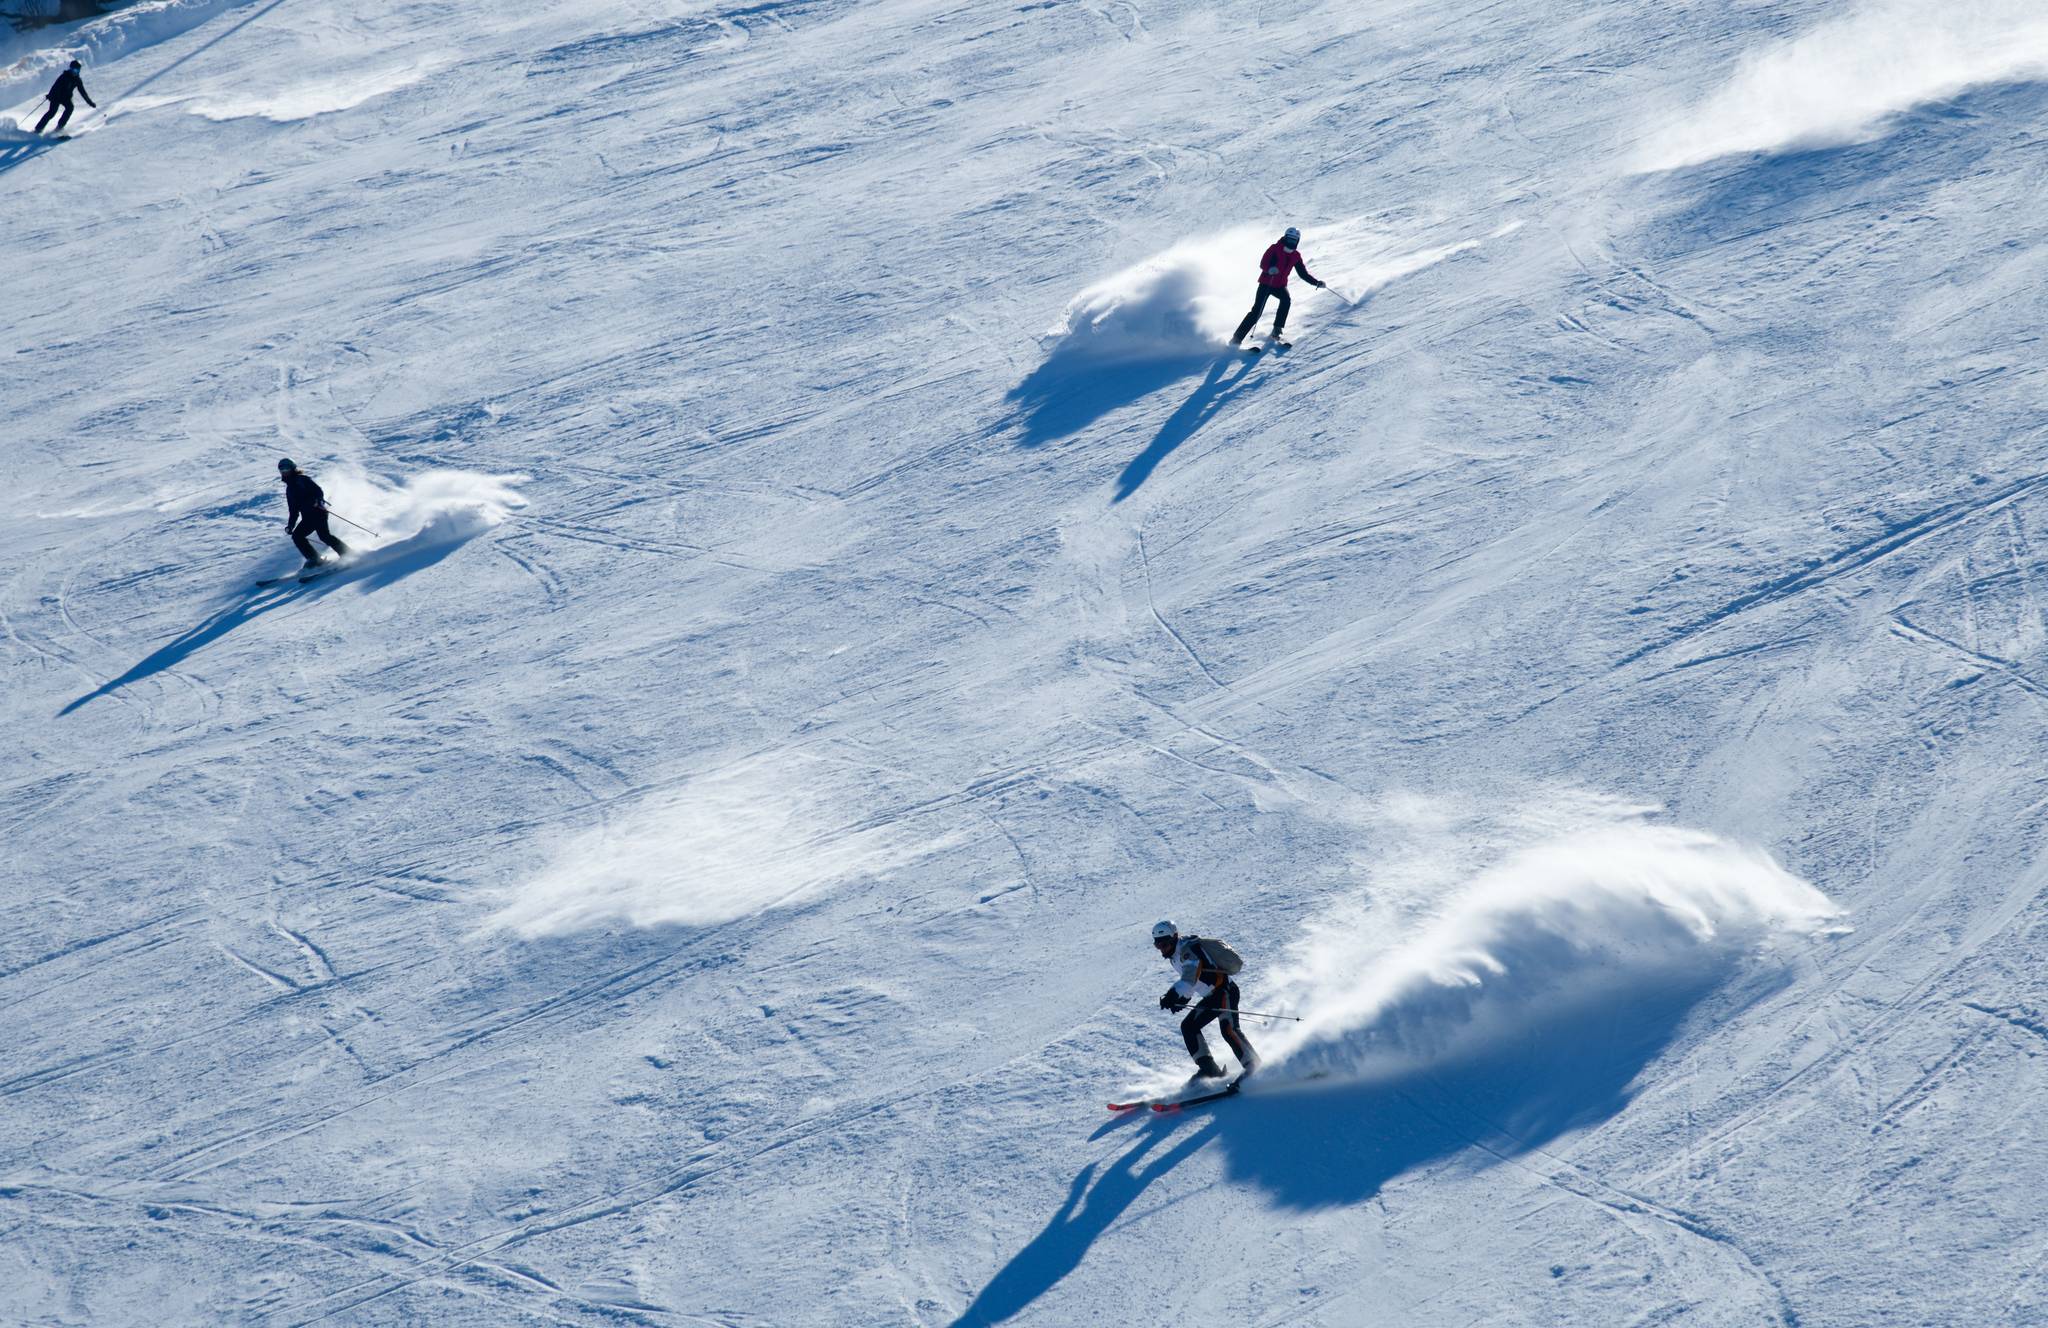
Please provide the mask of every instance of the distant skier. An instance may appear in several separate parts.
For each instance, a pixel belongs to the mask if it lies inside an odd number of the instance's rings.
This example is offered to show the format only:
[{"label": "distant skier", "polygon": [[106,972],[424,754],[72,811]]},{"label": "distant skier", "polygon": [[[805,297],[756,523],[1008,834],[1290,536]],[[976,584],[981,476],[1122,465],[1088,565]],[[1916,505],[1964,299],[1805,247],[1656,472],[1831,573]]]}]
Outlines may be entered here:
[{"label": "distant skier", "polygon": [[1197,1067],[1196,1079],[1219,1078],[1226,1073],[1211,1055],[1202,1030],[1213,1020],[1247,1076],[1255,1071],[1260,1061],[1239,1027],[1239,992],[1233,976],[1242,969],[1242,961],[1231,948],[1216,940],[1193,935],[1181,936],[1172,921],[1159,921],[1152,929],[1153,945],[1179,972],[1181,978],[1160,997],[1160,1008],[1177,1013],[1195,1006],[1180,1025],[1185,1044]]},{"label": "distant skier", "polygon": [[66,70],[60,74],[46,94],[48,107],[36,126],[35,132],[40,135],[49,121],[62,110],[55,128],[61,135],[74,111],[73,95],[83,96],[88,104],[97,110],[97,105],[83,87],[80,62],[74,59]]},{"label": "distant skier", "polygon": [[1257,323],[1268,299],[1277,300],[1277,306],[1271,340],[1283,349],[1290,345],[1281,338],[1291,303],[1287,287],[1290,275],[1297,270],[1310,285],[1320,288],[1326,285],[1309,272],[1298,249],[1300,232],[1290,225],[1279,240],[1265,251],[1260,263],[1260,274],[1255,302],[1231,339],[1232,347],[1239,346]]},{"label": "distant skier", "polygon": [[305,566],[310,569],[321,565],[322,560],[308,537],[314,533],[339,557],[346,557],[350,549],[329,530],[323,490],[311,477],[298,469],[291,459],[281,459],[277,465],[284,485],[288,504],[287,528],[294,543],[305,559]]}]

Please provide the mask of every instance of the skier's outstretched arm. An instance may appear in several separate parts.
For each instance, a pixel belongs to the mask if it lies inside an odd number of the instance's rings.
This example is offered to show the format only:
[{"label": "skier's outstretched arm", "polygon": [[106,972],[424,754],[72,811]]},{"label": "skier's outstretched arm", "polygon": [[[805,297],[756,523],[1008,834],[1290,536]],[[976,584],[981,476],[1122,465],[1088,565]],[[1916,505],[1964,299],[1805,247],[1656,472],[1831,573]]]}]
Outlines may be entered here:
[{"label": "skier's outstretched arm", "polygon": [[1313,276],[1306,267],[1305,262],[1301,255],[1297,252],[1294,257],[1295,270],[1310,284],[1319,288],[1326,284]]}]

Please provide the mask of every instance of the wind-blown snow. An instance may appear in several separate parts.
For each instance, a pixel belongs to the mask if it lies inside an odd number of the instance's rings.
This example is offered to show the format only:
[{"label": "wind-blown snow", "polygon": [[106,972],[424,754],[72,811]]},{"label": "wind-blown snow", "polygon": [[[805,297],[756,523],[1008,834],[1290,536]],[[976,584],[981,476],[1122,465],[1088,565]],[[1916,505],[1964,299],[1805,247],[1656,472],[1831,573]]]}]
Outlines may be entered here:
[{"label": "wind-blown snow", "polygon": [[1288,1076],[1404,1073],[1508,1039],[1543,1039],[1556,1019],[1598,1003],[1625,1007],[1663,994],[1696,991],[1783,939],[1812,936],[1838,925],[1841,911],[1818,890],[1788,873],[1761,850],[1729,844],[1709,834],[1642,822],[1579,831],[1517,852],[1470,883],[1442,914],[1389,952],[1361,958],[1360,918],[1349,916],[1324,923],[1276,975],[1275,997],[1302,1013],[1303,1023],[1283,1026],[1269,1053]]},{"label": "wind-blown snow", "polygon": [[864,819],[859,813],[858,772],[795,758],[759,758],[689,780],[637,802],[610,823],[570,838],[541,873],[518,888],[489,924],[529,938],[621,921],[637,926],[710,925],[804,902],[840,884],[881,875],[942,847],[914,825],[891,818]]},{"label": "wind-blown snow", "polygon": [[435,62],[417,61],[388,67],[334,72],[315,82],[287,84],[281,86],[245,88],[232,95],[199,98],[190,105],[194,114],[221,121],[255,116],[275,122],[301,120],[346,109],[410,85],[430,76],[438,68]]},{"label": "wind-blown snow", "polygon": [[1640,171],[1669,170],[1728,155],[1853,141],[1880,133],[1886,118],[1917,105],[1947,97],[1975,85],[2048,75],[2048,11],[2036,0],[1870,0],[1845,15],[1822,22],[1798,38],[1745,57],[1729,82],[1701,105],[1652,134],[1634,161]]}]

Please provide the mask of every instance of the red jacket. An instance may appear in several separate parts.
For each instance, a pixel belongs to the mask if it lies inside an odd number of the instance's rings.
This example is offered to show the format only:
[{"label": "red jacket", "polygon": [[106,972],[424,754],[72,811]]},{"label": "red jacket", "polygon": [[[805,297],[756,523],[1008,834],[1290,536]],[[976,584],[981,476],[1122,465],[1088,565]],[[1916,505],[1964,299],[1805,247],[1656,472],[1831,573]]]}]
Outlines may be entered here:
[{"label": "red jacket", "polygon": [[1289,250],[1283,242],[1276,242],[1265,251],[1261,261],[1260,285],[1285,290],[1292,272],[1298,270],[1302,276],[1313,284],[1317,281],[1308,270],[1298,250]]}]

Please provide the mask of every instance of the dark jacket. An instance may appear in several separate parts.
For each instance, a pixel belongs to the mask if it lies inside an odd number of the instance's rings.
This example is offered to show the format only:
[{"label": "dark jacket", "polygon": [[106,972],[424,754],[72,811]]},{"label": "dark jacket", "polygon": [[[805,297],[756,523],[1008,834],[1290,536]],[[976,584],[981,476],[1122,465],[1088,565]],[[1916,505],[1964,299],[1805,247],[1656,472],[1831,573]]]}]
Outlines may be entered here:
[{"label": "dark jacket", "polygon": [[324,509],[324,492],[318,484],[303,472],[295,471],[282,477],[285,487],[288,506],[288,518],[295,523],[303,516]]},{"label": "dark jacket", "polygon": [[78,71],[66,69],[55,81],[46,95],[46,101],[62,105],[71,105],[73,93],[84,97],[88,104],[96,108],[96,104],[83,87],[82,79]]}]

